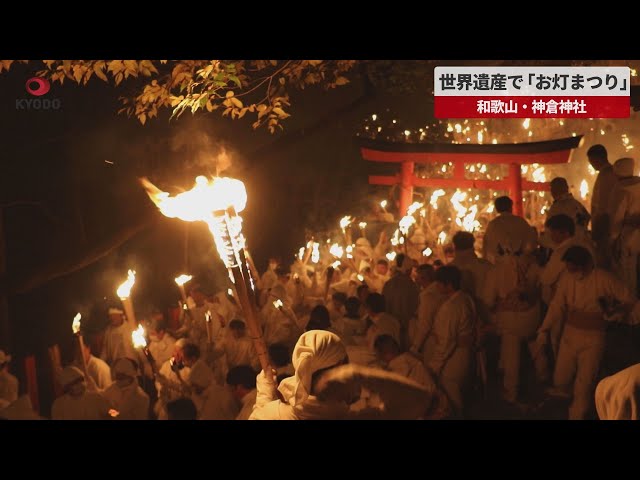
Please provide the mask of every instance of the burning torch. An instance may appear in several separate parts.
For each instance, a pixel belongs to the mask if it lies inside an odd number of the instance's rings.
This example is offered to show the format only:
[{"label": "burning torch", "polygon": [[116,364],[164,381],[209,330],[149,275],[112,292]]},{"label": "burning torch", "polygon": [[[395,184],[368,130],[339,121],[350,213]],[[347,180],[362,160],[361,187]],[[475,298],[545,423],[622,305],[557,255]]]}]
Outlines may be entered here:
[{"label": "burning torch", "polygon": [[272,375],[271,369],[266,347],[258,321],[254,283],[245,251],[245,240],[242,234],[242,219],[237,213],[245,208],[247,198],[245,186],[241,181],[229,178],[214,178],[210,180],[203,176],[198,176],[193,189],[172,197],[166,192],[161,191],[146,179],[140,180],[150,197],[164,215],[173,218],[179,218],[185,221],[204,221],[212,234],[219,254],[228,270],[230,279],[235,286],[238,301],[242,309],[262,367],[266,375]]},{"label": "burning torch", "polygon": [[74,318],[72,324],[72,330],[77,340],[79,350],[82,363],[82,366],[85,377],[88,381],[89,377],[87,367],[87,365],[84,353],[84,344],[83,337],[81,331],[81,314],[77,313]]},{"label": "burning torch", "polygon": [[182,274],[178,277],[174,279],[179,288],[183,302],[185,305],[187,303],[187,299],[185,287],[184,288],[185,283],[189,282],[193,277],[190,275]]},{"label": "burning torch", "polygon": [[128,270],[128,277],[126,281],[121,284],[118,288],[116,293],[121,300],[125,311],[126,316],[131,326],[134,327],[137,325],[132,301],[130,297],[131,288],[132,288],[135,282],[135,276],[136,272],[132,270]]},{"label": "burning torch", "polygon": [[132,342],[135,349],[141,349],[148,361],[151,367],[154,377],[157,373],[157,368],[155,360],[152,355],[148,348],[145,331],[142,325],[138,325],[137,329],[132,332]]}]

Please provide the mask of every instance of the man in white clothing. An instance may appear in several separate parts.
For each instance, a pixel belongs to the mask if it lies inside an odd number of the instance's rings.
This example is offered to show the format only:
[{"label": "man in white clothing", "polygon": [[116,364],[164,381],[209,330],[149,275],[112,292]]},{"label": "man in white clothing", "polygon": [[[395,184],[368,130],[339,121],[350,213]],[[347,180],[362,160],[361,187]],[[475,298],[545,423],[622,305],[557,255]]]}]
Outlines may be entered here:
[{"label": "man in white clothing", "polygon": [[[99,358],[92,355],[90,344],[92,343],[90,336],[85,336],[85,341],[83,342],[84,352],[83,352],[87,368],[87,372],[92,382],[94,382],[95,386],[98,390],[104,390],[110,386],[112,382],[111,369],[108,364]],[[80,367],[82,365],[76,365]]]},{"label": "man in white clothing", "polygon": [[610,256],[608,250],[608,242],[610,227],[609,207],[611,194],[618,179],[613,170],[612,166],[609,162],[606,148],[601,144],[591,146],[587,152],[588,160],[592,167],[599,172],[593,187],[591,202],[592,230],[592,238],[596,245],[596,266],[603,268],[608,268],[610,264]]},{"label": "man in white clothing", "polygon": [[540,382],[546,381],[548,372],[546,358],[538,349],[535,342],[537,330],[541,323],[539,278],[540,268],[531,254],[526,251],[499,256],[495,265],[484,280],[484,302],[494,314],[501,338],[501,346],[500,357],[504,372],[503,395],[506,402],[517,403],[520,377],[521,352],[523,344],[527,346],[533,360],[537,377]]},{"label": "man in white clothing", "polygon": [[148,348],[157,364],[162,366],[166,361],[170,359],[173,354],[176,341],[167,331],[166,327],[166,323],[162,314],[158,312],[153,314],[152,321],[152,328],[150,329],[149,336],[150,341]]},{"label": "man in white clothing", "polygon": [[419,294],[418,287],[410,277],[413,261],[402,253],[396,256],[397,271],[385,284],[382,293],[384,297],[387,312],[399,321],[400,325],[400,346],[403,348],[408,348],[409,341],[408,340],[409,324],[415,316],[418,308]]},{"label": "man in white clothing", "polygon": [[492,265],[489,261],[477,257],[474,246],[475,239],[472,233],[464,231],[459,231],[454,235],[452,240],[454,247],[454,259],[449,265],[455,266],[462,272],[462,278],[461,289],[470,296],[472,297],[475,303],[479,319],[484,324],[488,324],[490,320],[488,310],[481,296],[481,289],[484,284],[486,277],[491,269]]},{"label": "man in white clothing", "polygon": [[191,368],[184,364],[184,349],[188,343],[185,339],[180,339],[175,343],[173,356],[162,365],[157,376],[155,385],[158,393],[158,400],[155,406],[155,411],[159,420],[167,420],[166,405],[170,402],[188,394],[188,381]]},{"label": "man in white clothing", "polygon": [[100,393],[87,391],[84,373],[76,367],[70,366],[66,366],[59,375],[59,382],[63,390],[64,394],[56,399],[53,403],[52,408],[52,420],[103,420],[110,419],[110,404]]},{"label": "man in white clothing", "polygon": [[524,245],[537,245],[537,232],[525,219],[512,213],[513,209],[513,202],[509,197],[503,196],[496,199],[494,203],[495,209],[499,215],[488,223],[484,236],[482,248],[483,258],[494,264],[501,251],[508,250],[513,252],[519,249]]},{"label": "man in white clothing", "polygon": [[[550,184],[551,194],[554,200],[546,215],[547,219],[560,214],[568,215],[574,222],[576,232],[575,235],[579,237],[587,236],[587,229],[591,216],[581,202],[575,199],[569,191],[569,186],[566,179],[562,177],[556,177],[551,180]],[[553,248],[553,244],[546,235],[542,237],[542,242],[545,247]]]},{"label": "man in white clothing", "polygon": [[423,287],[420,293],[417,320],[410,350],[411,354],[418,355],[422,352],[423,362],[427,365],[433,353],[435,345],[434,338],[431,334],[436,314],[438,310],[447,297],[441,294],[435,281],[435,271],[433,267],[429,265],[420,265],[418,272],[419,283]]},{"label": "man in white clothing", "polygon": [[[542,299],[546,305],[550,304],[560,279],[566,270],[565,264],[562,259],[567,250],[571,247],[576,246],[581,246],[588,249],[595,259],[595,251],[589,241],[586,237],[579,238],[575,236],[575,226],[572,219],[566,215],[561,214],[550,218],[546,221],[545,226],[551,240],[554,246],[553,252],[549,260],[540,274],[541,291]],[[553,354],[557,357],[561,333],[564,323],[561,321],[555,323],[551,335],[551,345],[553,350]]]},{"label": "man in white clothing", "polygon": [[634,175],[635,161],[630,158],[624,158],[617,161],[614,165],[614,173],[618,176],[619,180],[611,196],[611,201],[609,210],[611,218],[610,242],[612,246],[613,270],[619,276],[635,295],[640,296],[640,177]]},{"label": "man in white clothing", "polygon": [[258,371],[259,361],[252,339],[247,336],[246,325],[244,321],[239,319],[234,319],[229,324],[229,334],[226,335],[222,343],[222,347],[226,357],[226,364],[228,369],[241,365],[249,365]]},{"label": "man in white clothing", "polygon": [[366,304],[368,312],[367,317],[368,328],[365,335],[367,345],[372,353],[375,353],[374,348],[374,343],[377,336],[384,334],[391,335],[399,344],[401,340],[401,333],[400,324],[396,318],[386,312],[386,304],[385,297],[380,294],[372,293],[367,297]]},{"label": "man in white clothing", "polygon": [[191,390],[191,398],[196,406],[199,420],[233,420],[237,415],[239,410],[233,397],[229,389],[219,385],[215,382],[214,375],[211,370],[203,360],[198,360],[192,367],[189,379]]},{"label": "man in white clothing", "polygon": [[8,405],[18,399],[18,388],[19,386],[17,378],[9,372],[9,364],[11,360],[11,356],[0,350],[0,401],[4,400]]},{"label": "man in white clothing", "polygon": [[383,366],[388,370],[397,373],[418,383],[432,390],[436,388],[433,379],[426,370],[422,362],[408,352],[401,353],[398,343],[389,335],[379,335],[374,342],[374,348],[378,359]]},{"label": "man in white clothing", "polygon": [[149,419],[149,407],[150,401],[149,396],[142,390],[137,381],[138,373],[138,365],[134,360],[127,358],[121,358],[115,361],[113,368],[113,375],[115,382],[108,387],[104,392],[104,396],[111,404],[112,408],[116,410],[118,414],[115,418],[119,420],[145,420]]},{"label": "man in white clothing", "polygon": [[256,385],[256,372],[250,365],[239,365],[230,369],[227,375],[226,381],[230,388],[233,395],[240,405],[240,411],[236,417],[235,420],[248,420],[251,414],[256,401],[257,394]]},{"label": "man in white clothing", "polygon": [[117,359],[122,357],[137,358],[137,354],[132,343],[132,336],[133,328],[130,323],[126,318],[122,309],[113,307],[108,312],[110,324],[104,332],[103,349],[99,357],[111,366]]},{"label": "man in white clothing", "polygon": [[592,254],[583,247],[575,246],[568,249],[562,259],[566,263],[567,273],[561,279],[542,325],[538,331],[538,342],[541,347],[549,341],[548,335],[554,323],[566,318],[553,379],[556,392],[568,393],[572,386],[573,392],[573,399],[569,409],[569,419],[584,419],[592,406],[596,380],[605,345],[607,321],[611,319],[614,312],[632,312],[625,319],[630,323],[637,323],[640,319],[640,304],[625,285],[609,272],[594,267]]},{"label": "man in white clothing", "polygon": [[465,392],[470,383],[475,347],[475,310],[472,299],[461,290],[462,273],[455,266],[443,266],[436,271],[435,281],[441,294],[446,297],[435,318],[432,331],[435,339],[435,345],[434,352],[427,366],[442,389],[446,392],[455,415],[462,416],[465,404],[464,400]]}]

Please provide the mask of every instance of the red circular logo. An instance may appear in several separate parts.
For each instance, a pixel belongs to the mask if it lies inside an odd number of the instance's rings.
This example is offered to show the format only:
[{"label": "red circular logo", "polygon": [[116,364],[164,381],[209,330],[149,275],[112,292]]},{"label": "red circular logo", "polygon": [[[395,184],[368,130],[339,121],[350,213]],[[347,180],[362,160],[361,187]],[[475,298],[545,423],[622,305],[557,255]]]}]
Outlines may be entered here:
[{"label": "red circular logo", "polygon": [[50,89],[50,85],[49,81],[43,78],[39,77],[33,77],[28,79],[25,85],[27,92],[35,96],[41,96],[47,93]]}]

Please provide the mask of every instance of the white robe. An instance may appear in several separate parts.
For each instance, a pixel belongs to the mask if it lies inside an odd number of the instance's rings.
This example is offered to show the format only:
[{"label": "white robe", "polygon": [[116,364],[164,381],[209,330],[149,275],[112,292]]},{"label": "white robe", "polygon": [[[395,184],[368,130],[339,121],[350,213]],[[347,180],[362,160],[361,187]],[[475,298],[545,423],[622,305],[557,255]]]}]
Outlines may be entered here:
[{"label": "white robe", "polygon": [[87,364],[87,372],[92,379],[99,390],[104,390],[109,387],[112,383],[111,370],[108,364],[102,360],[92,355],[91,355]]},{"label": "white robe", "polygon": [[427,372],[422,362],[410,354],[406,352],[397,356],[387,364],[387,369],[390,371],[401,375],[426,387],[431,391],[435,391],[436,387],[432,377]]},{"label": "white robe", "polygon": [[475,303],[480,320],[484,323],[489,323],[489,312],[482,298],[482,288],[486,280],[488,274],[493,265],[487,260],[478,258],[476,254],[472,249],[467,251],[456,251],[454,260],[449,265],[455,266],[461,271],[462,275],[461,289],[466,293],[472,297]]},{"label": "white robe", "polygon": [[82,396],[74,397],[68,394],[64,394],[53,402],[51,415],[53,420],[103,420],[110,419],[109,413],[110,407],[109,401],[100,393],[86,391]]},{"label": "white robe", "polygon": [[[587,227],[590,220],[591,216],[582,203],[574,198],[571,193],[567,193],[553,202],[546,214],[547,219],[560,214],[568,216],[574,221],[575,227],[575,235],[578,237],[587,237]],[[548,248],[553,248],[553,244],[547,231],[541,237],[541,244]]]},{"label": "white robe", "polygon": [[150,401],[149,397],[140,387],[135,380],[132,384],[125,388],[121,388],[114,382],[103,394],[105,398],[109,401],[113,408],[120,413],[115,419],[122,420],[145,420],[149,419],[149,405]]},{"label": "white robe", "polygon": [[161,341],[156,338],[152,337],[148,348],[156,363],[156,364],[161,366],[173,356],[176,340],[169,334],[165,333]]},{"label": "white robe", "polygon": [[537,231],[524,218],[508,213],[502,213],[497,217],[490,221],[485,232],[482,246],[483,258],[494,264],[499,251],[499,246],[512,252],[520,251],[526,244],[537,245]]},{"label": "white robe", "polygon": [[109,325],[105,331],[102,351],[99,357],[111,366],[117,359],[125,357],[137,359],[138,355],[133,346],[132,341],[132,336],[133,329],[128,321],[124,321],[120,326],[116,327]]},{"label": "white robe", "polygon": [[254,346],[253,340],[247,336],[236,339],[229,331],[223,342],[223,348],[226,358],[226,364],[228,369],[241,365],[250,365],[254,370],[258,371],[259,367],[259,359]]},{"label": "white robe", "polygon": [[439,292],[436,282],[432,282],[429,286],[422,290],[420,294],[417,320],[414,337],[412,340],[412,345],[411,350],[416,353],[422,351],[425,363],[426,364],[432,354],[435,345],[431,334],[435,318],[439,308],[446,299],[444,295]]},{"label": "white robe", "polygon": [[591,254],[594,260],[596,260],[594,247],[592,243],[584,237],[581,238],[574,236],[567,239],[560,244],[556,245],[550,258],[540,275],[540,280],[542,287],[542,299],[548,305],[551,301],[558,282],[562,274],[565,272],[566,268],[562,258],[569,248],[575,246],[580,246],[586,248]]},{"label": "white robe", "polygon": [[191,398],[196,406],[198,414],[198,420],[234,420],[239,411],[237,403],[229,389],[212,382],[204,391],[202,394],[192,394]]}]

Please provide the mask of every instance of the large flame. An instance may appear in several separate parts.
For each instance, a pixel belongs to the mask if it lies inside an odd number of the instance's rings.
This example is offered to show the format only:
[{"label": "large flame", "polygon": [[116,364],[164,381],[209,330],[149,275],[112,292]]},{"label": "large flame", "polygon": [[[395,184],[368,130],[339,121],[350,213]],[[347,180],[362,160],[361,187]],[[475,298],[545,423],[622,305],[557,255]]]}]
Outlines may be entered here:
[{"label": "large flame", "polygon": [[176,282],[178,286],[182,286],[193,278],[191,275],[181,274],[179,277],[175,278],[175,282]]},{"label": "large flame", "polygon": [[74,318],[72,324],[72,330],[74,334],[75,334],[79,333],[81,326],[81,314],[77,313]]},{"label": "large flame", "polygon": [[439,209],[438,208],[437,202],[439,197],[444,196],[446,192],[442,189],[438,189],[433,192],[431,196],[430,201],[431,206],[435,209]]},{"label": "large flame", "polygon": [[[214,238],[218,252],[226,267],[230,269],[239,263],[238,252],[246,245],[242,232],[242,218],[234,213],[242,212],[246,205],[247,195],[244,183],[236,179],[215,177],[210,180],[203,176],[198,176],[192,189],[172,197],[167,192],[163,192],[146,179],[140,179],[151,199],[165,216],[172,218],[178,218],[185,221],[204,221],[208,226]],[[227,212],[232,207],[236,212]]]},{"label": "large flame", "polygon": [[147,344],[145,336],[145,331],[141,324],[140,324],[136,330],[132,332],[132,340],[134,348],[146,348]]},{"label": "large flame", "polygon": [[117,294],[119,298],[123,299],[127,299],[130,295],[131,288],[132,288],[135,282],[135,276],[136,272],[132,270],[128,270],[128,276],[127,280],[120,285],[117,290]]}]

